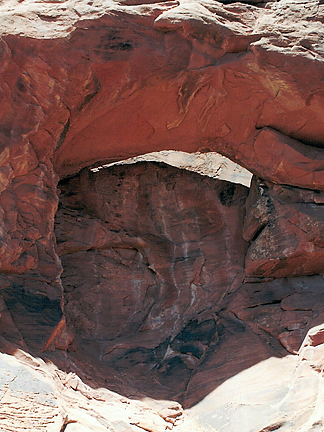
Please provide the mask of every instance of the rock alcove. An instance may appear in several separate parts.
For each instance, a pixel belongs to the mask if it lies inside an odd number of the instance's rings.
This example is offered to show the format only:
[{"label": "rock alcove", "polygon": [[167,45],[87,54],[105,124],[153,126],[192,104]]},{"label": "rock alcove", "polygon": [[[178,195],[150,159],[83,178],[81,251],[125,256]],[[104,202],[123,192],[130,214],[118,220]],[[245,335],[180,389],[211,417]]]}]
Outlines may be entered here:
[{"label": "rock alcove", "polygon": [[[321,245],[317,251],[309,246],[310,239],[319,239],[324,208],[319,204],[322,194],[291,187],[280,187],[253,180],[251,190],[244,186],[203,176],[159,163],[142,162],[135,165],[120,165],[94,172],[86,169],[60,183],[60,202],[56,217],[55,234],[63,267],[62,280],[65,292],[65,313],[68,324],[75,334],[74,348],[96,361],[101,372],[115,370],[126,376],[130,383],[145,394],[155,398],[175,399],[188,407],[195,404],[228,378],[269,357],[281,357],[298,350],[309,328],[322,322],[322,276],[316,275],[321,264]],[[294,244],[297,229],[290,219],[298,210],[314,231],[307,229],[308,238]],[[294,272],[297,277],[287,279],[283,277]],[[306,251],[313,250],[308,262]],[[286,244],[295,247],[284,252]],[[277,216],[275,204],[281,213]],[[262,189],[261,199],[257,194]]]},{"label": "rock alcove", "polygon": [[[321,351],[321,331],[310,333],[301,351],[297,353],[309,329],[323,323],[324,219],[324,130],[323,5],[319,2],[283,0],[256,6],[240,3],[223,4],[215,1],[189,1],[134,4],[127,2],[13,1],[13,7],[1,15],[2,31],[1,47],[0,170],[1,352],[32,352],[70,372],[78,373],[94,387],[110,388],[126,396],[175,400],[188,407],[198,406],[205,396],[225,387],[265,361],[276,356],[279,366],[305,360],[310,371],[304,382],[321,383],[321,363],[312,350]],[[217,151],[254,173],[251,189],[159,164],[145,162],[131,166],[117,166],[94,173],[89,168],[149,152],[170,149],[191,152]],[[298,430],[298,426],[314,430],[322,424],[315,408],[321,392],[309,385],[312,391],[304,419],[285,405],[283,418],[270,413],[241,426],[243,431]],[[237,431],[232,410],[222,407],[216,416],[209,407],[211,419],[204,418],[211,428]],[[155,430],[137,421],[117,428]],[[65,418],[58,427],[71,431],[78,420]],[[245,405],[238,397],[237,406]]]}]

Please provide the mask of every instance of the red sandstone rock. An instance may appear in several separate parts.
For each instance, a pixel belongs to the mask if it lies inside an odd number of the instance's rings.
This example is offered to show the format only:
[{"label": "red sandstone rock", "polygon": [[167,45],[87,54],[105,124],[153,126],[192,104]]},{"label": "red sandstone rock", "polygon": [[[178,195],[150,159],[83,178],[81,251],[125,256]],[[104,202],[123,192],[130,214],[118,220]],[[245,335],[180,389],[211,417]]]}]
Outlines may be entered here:
[{"label": "red sandstone rock", "polygon": [[173,339],[185,325],[199,314],[201,321],[206,313],[210,316],[211,310],[217,310],[225,294],[235,290],[241,281],[245,242],[239,233],[245,196],[247,191],[245,187],[211,179],[163,165],[139,164],[127,167],[120,166],[94,173],[85,170],[78,176],[61,184],[62,204],[58,212],[56,228],[58,247],[65,270],[62,277],[66,293],[65,312],[81,338],[91,344],[99,344],[96,350],[104,361],[134,347],[142,346],[146,351],[157,347],[169,338]]},{"label": "red sandstone rock", "polygon": [[312,274],[317,274],[323,272],[324,266],[324,210],[322,205],[323,193],[318,193],[311,191],[284,186],[278,186],[259,180],[255,180],[251,188],[250,196],[247,202],[247,212],[245,217],[244,230],[243,234],[245,239],[252,242],[246,254],[245,273],[247,277],[281,277]]},{"label": "red sandstone rock", "polygon": [[[194,404],[231,376],[271,356],[282,356],[289,352],[297,352],[308,329],[324,317],[322,297],[323,278],[319,276],[300,278],[282,279],[266,282],[264,278],[253,284],[243,283],[243,258],[246,245],[243,241],[240,223],[246,190],[242,187],[206,178],[160,164],[143,163],[132,166],[117,166],[94,173],[86,171],[75,177],[61,182],[61,203],[57,214],[56,231],[58,246],[64,269],[62,279],[65,290],[65,311],[70,327],[76,335],[77,352],[68,354],[77,358],[92,355],[98,371],[113,367],[124,372],[136,388],[154,397],[165,398],[172,396],[189,405]],[[321,194],[299,189],[275,186],[278,197],[298,202],[302,196],[309,206],[315,199],[320,199]],[[254,186],[248,201],[251,205],[256,202],[252,192],[257,190]],[[287,271],[292,271],[287,261]]]},{"label": "red sandstone rock", "polygon": [[[61,269],[54,247],[52,232],[56,204],[56,178],[50,159],[54,161],[55,170],[62,176],[76,172],[82,167],[102,161],[115,160],[149,151],[170,148],[186,150],[212,149],[222,152],[268,180],[312,188],[323,189],[322,150],[311,149],[308,145],[289,140],[287,136],[320,146],[323,141],[322,102],[323,65],[320,44],[322,32],[321,20],[323,4],[315,10],[282,2],[270,4],[263,8],[247,5],[223,5],[219,3],[163,3],[148,5],[108,5],[80,3],[76,6],[33,3],[26,8],[25,2],[16,2],[12,9],[1,15],[3,36],[1,43],[1,103],[0,116],[1,145],[0,160],[1,220],[0,271],[7,273],[23,273],[27,271],[45,278],[57,293],[58,299],[62,294],[58,279]],[[287,36],[284,23],[281,19],[283,7],[286,21],[298,33]],[[11,25],[13,15],[20,33]],[[274,162],[280,153],[284,162]],[[308,30],[302,30],[302,22],[307,23]],[[277,36],[282,30],[283,34],[279,42]]]},{"label": "red sandstone rock", "polygon": [[[128,2],[110,4],[95,2],[13,2],[13,8],[0,4],[2,36],[0,44],[0,224],[1,232],[0,255],[1,291],[4,302],[1,306],[1,337],[34,348],[67,349],[73,339],[65,319],[76,334],[76,352],[67,354],[71,364],[105,372],[111,386],[117,369],[140,391],[159,397],[176,397],[191,405],[239,372],[268,357],[296,352],[309,327],[323,322],[323,278],[315,273],[323,273],[323,196],[317,191],[324,190],[323,163],[323,5],[316,1],[312,4],[280,0],[262,8],[241,4],[224,5],[213,1],[136,4]],[[63,184],[64,204],[58,215],[57,232],[64,270],[66,317],[62,316],[61,264],[56,251],[53,224],[58,201],[56,187],[58,178],[77,173],[83,167],[161,149],[216,150],[234,159],[266,181],[263,195],[253,189],[248,200],[244,236],[250,243],[245,262],[246,279],[257,283],[241,285],[246,244],[241,235],[244,189],[169,170],[160,176],[161,167],[145,173],[141,168],[128,168],[124,178],[101,173],[97,180],[85,173]],[[271,430],[286,425],[277,419],[271,423],[263,421],[260,430]],[[312,364],[316,374],[323,367],[317,357]],[[148,423],[138,418],[133,425],[148,429]],[[282,277],[315,274],[285,281]],[[319,425],[316,414],[310,427]],[[58,361],[61,354],[55,351],[52,358]]]},{"label": "red sandstone rock", "polygon": [[[235,157],[242,164],[248,166],[250,170],[257,174],[262,178],[280,184],[293,184],[299,187],[323,190],[323,172],[324,153],[322,149],[311,148],[276,131],[270,128],[264,128],[259,131],[257,131],[249,141],[240,145]],[[294,181],[290,181],[293,177]]]},{"label": "red sandstone rock", "polygon": [[[70,174],[89,164],[105,160],[114,160],[150,151],[171,148],[191,151],[208,148],[225,153],[258,174],[262,171],[265,177],[277,182],[271,160],[280,154],[290,156],[290,143],[279,135],[271,138],[273,147],[267,145],[261,133],[255,141],[256,129],[271,127],[286,135],[318,146],[323,141],[322,106],[323,90],[322,85],[323,73],[321,44],[322,32],[321,20],[323,4],[315,9],[284,2],[270,3],[264,8],[241,4],[225,5],[215,2],[190,3],[185,1],[180,4],[171,2],[148,5],[100,5],[80,2],[75,10],[69,4],[52,9],[37,2],[26,11],[22,3],[15,6],[22,16],[20,33],[33,39],[9,35],[10,12],[2,18],[4,36],[2,44],[4,95],[2,123],[3,145],[9,145],[9,136],[14,136],[18,145],[22,144],[21,136],[30,141],[41,159],[55,150],[55,168],[60,175]],[[299,158],[295,150],[295,155],[280,172],[281,182],[303,186],[322,188],[323,166],[310,158],[308,172],[318,171],[313,179],[311,174],[297,181]],[[266,162],[261,154],[265,146],[268,154]],[[299,143],[301,154],[309,148]],[[295,30],[287,35],[286,25]],[[37,29],[28,18],[36,19]],[[285,22],[281,19],[284,10]]]},{"label": "red sandstone rock", "polygon": [[[320,45],[322,32],[321,19],[323,6],[319,4],[316,10],[281,2],[267,5],[266,9],[248,5],[223,5],[219,3],[162,3],[150,5],[102,5],[83,2],[72,8],[69,4],[51,6],[33,2],[27,9],[24,2],[13,2],[13,8],[2,15],[1,68],[1,88],[2,102],[0,116],[1,141],[0,178],[3,241],[1,245],[1,271],[15,273],[38,269],[53,285],[60,271],[51,236],[56,203],[56,177],[52,169],[50,159],[54,161],[55,170],[62,176],[73,173],[86,165],[161,149],[171,148],[191,151],[208,148],[222,152],[263,177],[273,181],[320,189],[323,183],[322,150],[311,150],[307,145],[290,141],[285,135],[317,145],[323,141],[322,106],[323,64],[320,60],[322,53]],[[287,36],[284,23],[281,19],[283,8],[286,21],[298,33]],[[11,21],[19,16],[19,36]],[[285,165],[273,161],[280,153]],[[302,30],[301,22],[307,23],[308,30]],[[278,129],[283,135],[264,128]],[[283,34],[279,43],[277,36],[282,30]]]}]

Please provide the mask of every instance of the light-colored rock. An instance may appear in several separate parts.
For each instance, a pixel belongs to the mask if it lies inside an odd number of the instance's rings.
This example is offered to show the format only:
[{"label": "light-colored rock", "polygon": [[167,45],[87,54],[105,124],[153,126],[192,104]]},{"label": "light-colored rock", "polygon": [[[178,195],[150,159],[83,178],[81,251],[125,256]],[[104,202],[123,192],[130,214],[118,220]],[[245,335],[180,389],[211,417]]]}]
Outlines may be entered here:
[{"label": "light-colored rock", "polygon": [[94,389],[84,384],[79,377],[74,374],[68,374],[60,370],[52,363],[37,359],[18,349],[14,355],[0,354],[0,418],[0,432],[20,432],[28,430],[28,432],[58,432],[65,430],[72,432],[135,432],[141,430],[156,432],[162,432],[173,429],[175,423],[172,414],[176,405],[177,418],[182,416],[180,405],[170,401],[138,401],[125,398],[104,388]]},{"label": "light-colored rock", "polygon": [[55,385],[46,375],[45,371],[37,370],[19,361],[13,356],[1,353],[0,356],[0,428],[1,432],[22,432],[27,430],[31,432],[36,432],[40,431],[49,432],[58,432],[63,422],[63,417],[61,408],[55,395]]},{"label": "light-colored rock", "polygon": [[310,330],[298,354],[279,358],[272,357],[253,366],[230,378],[192,408],[183,411],[180,405],[171,401],[146,398],[142,400],[129,399],[105,389],[87,385],[75,374],[68,374],[59,369],[53,363],[34,358],[20,349],[14,355],[0,354],[1,372],[0,376],[1,422],[1,431],[59,432],[63,430],[74,432],[108,431],[113,432],[134,432],[138,431],[163,432],[170,430],[177,432],[187,432],[192,430],[196,432],[268,432],[276,430],[283,432],[319,432],[323,430],[324,377],[323,372],[323,343],[313,344],[314,338],[322,338],[323,324]]},{"label": "light-colored rock", "polygon": [[[319,344],[315,347],[308,346],[312,336],[322,330],[324,326],[320,326],[310,331],[298,355],[281,358],[270,358],[246,370],[231,378],[212,392],[203,400],[184,414],[193,422],[192,429],[197,425],[197,430],[221,432],[267,432],[272,431],[293,432],[323,431],[323,416],[324,389],[323,372],[323,345]],[[185,423],[177,430],[186,432]],[[320,360],[321,365],[318,369],[318,360]]]},{"label": "light-colored rock", "polygon": [[100,166],[91,169],[92,172],[97,172],[101,169],[108,168],[115,165],[124,165],[147,161],[158,162],[162,162],[175,167],[195,172],[209,177],[241,184],[248,187],[250,186],[252,175],[249,171],[240,166],[229,159],[215,152],[201,153],[189,153],[178,151],[159,151],[121,161]]}]

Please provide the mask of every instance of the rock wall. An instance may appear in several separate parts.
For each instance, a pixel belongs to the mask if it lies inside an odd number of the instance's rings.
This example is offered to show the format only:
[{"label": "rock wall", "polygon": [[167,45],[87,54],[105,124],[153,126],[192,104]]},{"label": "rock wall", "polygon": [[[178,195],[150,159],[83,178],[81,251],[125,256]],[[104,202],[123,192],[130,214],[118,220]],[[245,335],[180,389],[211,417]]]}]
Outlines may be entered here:
[{"label": "rock wall", "polygon": [[60,183],[62,196],[55,231],[63,267],[62,282],[65,289],[65,311],[83,346],[103,362],[133,373],[141,380],[142,374],[157,373],[162,386],[171,387],[172,392],[183,392],[189,379],[203,360],[209,347],[217,341],[217,317],[224,298],[241,285],[246,243],[241,235],[247,187],[215,180],[166,166],[143,163],[127,167],[120,166],[94,173],[85,170],[78,176]]},{"label": "rock wall", "polygon": [[[283,278],[283,274],[317,274],[320,257],[308,260],[314,267],[309,271],[305,253],[302,265],[295,265],[299,249],[304,247],[304,239],[300,237],[295,253],[281,257],[287,247],[281,239],[293,245],[290,232],[268,221],[271,228],[263,246],[259,244],[262,233],[250,244],[243,239],[243,219],[246,233],[254,227],[253,208],[264,209],[257,200],[251,203],[262,182],[256,180],[251,189],[223,181],[212,179],[162,164],[143,163],[130,166],[117,166],[94,173],[88,170],[60,183],[61,196],[55,231],[63,267],[62,282],[65,289],[65,311],[69,326],[75,334],[74,348],[91,356],[100,364],[99,368],[111,367],[126,375],[137,388],[155,398],[174,398],[186,405],[194,405],[225,380],[259,362],[273,356],[278,357],[297,352],[309,328],[322,322],[324,315],[322,298],[323,276]],[[277,187],[282,197],[305,198],[305,190]],[[251,256],[256,257],[254,265],[266,262],[267,270],[261,274],[255,269],[250,277]],[[306,202],[301,205],[316,214],[317,208]],[[272,206],[268,204],[269,215],[280,221]],[[289,202],[286,214],[293,214],[294,206]],[[264,222],[265,215],[260,212],[256,215]],[[252,209],[245,216],[245,206]],[[270,200],[265,191],[261,197]],[[315,196],[308,192],[309,200]],[[276,273],[271,268],[281,268]]]},{"label": "rock wall", "polygon": [[116,160],[154,150],[169,149],[192,151],[211,149],[225,154],[265,180],[319,190],[323,189],[323,108],[322,23],[323,5],[316,3],[308,8],[302,3],[287,2],[269,3],[262,7],[240,4],[224,5],[218,2],[135,4],[105,4],[80,2],[74,7],[70,1],[54,3],[33,2],[27,7],[26,3],[12,1],[12,6],[2,15],[1,66],[1,177],[1,198],[3,241],[1,249],[1,268],[3,273],[31,273],[32,280],[38,271],[60,298],[61,292],[58,279],[60,268],[53,246],[53,219],[57,203],[56,188],[57,178],[51,166],[62,177],[75,173],[83,167],[105,161]]},{"label": "rock wall", "polygon": [[[76,369],[123,393],[175,399],[190,407],[241,372],[266,359],[291,354],[295,356],[309,328],[323,323],[322,295],[324,263],[323,243],[324,131],[323,3],[292,0],[253,4],[187,0],[156,3],[80,1],[12,1],[0,3],[1,38],[0,43],[0,281],[0,339],[2,350],[18,346],[59,363],[63,369]],[[88,168],[153,151],[167,150],[216,151],[243,165],[255,175],[251,189],[202,177],[162,165],[144,164],[90,172]],[[268,423],[261,427],[257,421],[253,430],[262,432],[288,427],[285,423]],[[301,422],[294,424],[312,431],[316,425]]]}]

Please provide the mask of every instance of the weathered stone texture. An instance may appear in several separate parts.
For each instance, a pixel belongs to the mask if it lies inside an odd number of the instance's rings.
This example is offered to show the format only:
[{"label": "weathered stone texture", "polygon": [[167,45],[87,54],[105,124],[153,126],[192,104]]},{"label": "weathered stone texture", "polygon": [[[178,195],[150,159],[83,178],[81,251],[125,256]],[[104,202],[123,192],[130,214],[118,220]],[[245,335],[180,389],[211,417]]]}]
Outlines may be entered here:
[{"label": "weathered stone texture", "polygon": [[[324,6],[321,1],[282,0],[277,2],[220,3],[212,0],[148,3],[129,0],[118,2],[12,0],[0,3],[1,38],[0,43],[0,349],[29,348],[66,368],[90,374],[95,382],[138,397],[174,398],[191,407],[216,389],[225,405],[219,404],[195,424],[201,414],[198,410],[189,431],[225,429],[237,432],[238,418],[258,413],[251,423],[238,424],[243,432],[322,430],[323,416],[318,408],[322,403],[322,328],[309,333],[306,345],[296,355],[309,328],[323,324],[324,224],[324,91],[323,32]],[[165,149],[221,152],[256,175],[249,193],[246,188],[205,178],[162,165],[141,165],[91,173],[87,168],[137,155]],[[169,414],[154,414],[150,423],[141,412],[125,424],[113,416],[110,425],[99,408],[94,420],[86,415],[81,422],[70,408],[71,418],[60,419],[59,428],[69,431],[87,429],[165,430],[176,426]],[[249,380],[256,385],[261,382],[270,399],[247,387],[246,398],[235,395],[232,410],[224,395],[236,388],[242,376]],[[282,388],[271,384],[272,357],[286,356],[288,352],[294,355],[274,362],[285,375]],[[264,364],[271,364],[271,372],[263,383]],[[303,400],[298,382],[310,389]],[[167,403],[166,410],[174,408],[178,419],[181,407]],[[265,409],[262,415],[255,406],[256,398]],[[294,394],[301,404],[293,409]],[[268,408],[273,404],[280,407],[280,413]],[[11,413],[4,413],[10,429]],[[31,402],[31,410],[40,408]],[[79,412],[87,405],[82,401]]]},{"label": "weathered stone texture", "polygon": [[245,270],[247,277],[288,277],[311,274],[318,274],[323,272],[324,264],[324,196],[322,192],[272,184],[258,179],[254,179],[247,202],[243,234],[244,238],[251,243],[246,255]]}]

